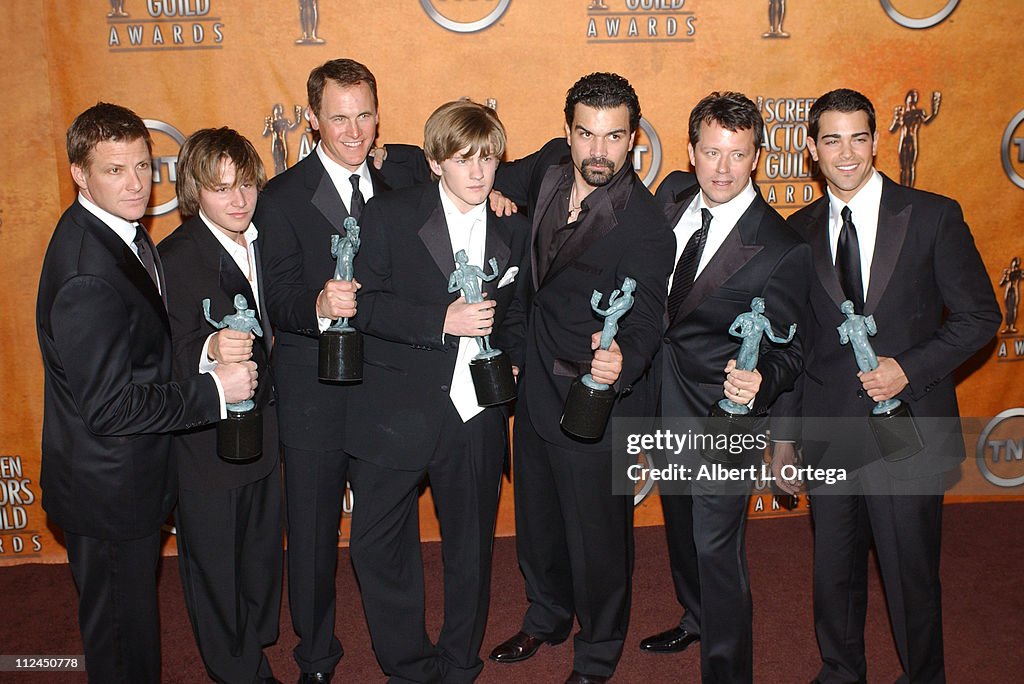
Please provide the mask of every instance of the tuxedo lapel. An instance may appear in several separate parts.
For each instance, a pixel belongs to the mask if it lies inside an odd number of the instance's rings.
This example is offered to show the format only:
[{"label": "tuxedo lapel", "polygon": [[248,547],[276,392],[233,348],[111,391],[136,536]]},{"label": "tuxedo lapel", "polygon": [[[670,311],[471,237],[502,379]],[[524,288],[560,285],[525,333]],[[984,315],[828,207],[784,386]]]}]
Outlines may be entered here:
[{"label": "tuxedo lapel", "polygon": [[418,232],[419,237],[447,282],[455,268],[455,264],[451,240],[436,184],[430,189],[425,189],[419,214],[427,217]]},{"label": "tuxedo lapel", "polygon": [[371,158],[367,158],[367,164],[373,189],[374,196],[391,190],[392,189],[385,179],[383,175],[375,166],[371,160]]},{"label": "tuxedo lapel", "polygon": [[804,234],[811,246],[815,270],[818,278],[823,288],[838,308],[846,299],[837,275],[829,241],[829,222],[828,211],[829,203],[827,197],[822,197],[812,207],[808,220],[808,227]]},{"label": "tuxedo lapel", "polygon": [[550,204],[554,200],[558,189],[568,171],[564,165],[557,165],[551,167],[546,171],[541,183],[536,204],[532,218],[531,244],[531,271],[535,291],[540,288],[537,247],[537,240],[540,224]]},{"label": "tuxedo lapel", "polygon": [[766,206],[761,198],[757,197],[740,218],[706,266],[697,277],[687,297],[680,305],[673,323],[683,320],[731,277],[742,268],[765,247],[756,243],[758,228],[764,215]]},{"label": "tuxedo lapel", "polygon": [[904,201],[899,187],[883,175],[883,190],[879,210],[875,244],[872,258],[867,299],[865,303],[865,316],[873,313],[886,289],[893,273],[906,236],[912,211],[912,205]]},{"label": "tuxedo lapel", "polygon": [[484,262],[481,266],[486,273],[488,269],[487,261],[493,257],[497,262],[497,277],[490,281],[482,283],[482,292],[492,294],[496,290],[499,281],[507,266],[511,253],[510,245],[511,237],[505,223],[498,218],[488,205],[486,219],[486,237]]}]

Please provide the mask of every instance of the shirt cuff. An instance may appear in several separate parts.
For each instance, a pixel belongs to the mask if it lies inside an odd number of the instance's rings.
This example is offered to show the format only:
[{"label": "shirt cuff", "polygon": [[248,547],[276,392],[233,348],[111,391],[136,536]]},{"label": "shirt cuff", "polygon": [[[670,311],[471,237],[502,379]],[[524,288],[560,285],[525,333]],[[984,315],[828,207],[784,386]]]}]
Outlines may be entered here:
[{"label": "shirt cuff", "polygon": [[227,411],[224,390],[221,382],[216,373],[211,371],[207,373],[213,378],[217,389],[220,414],[220,419],[227,419]]},{"label": "shirt cuff", "polygon": [[212,333],[206,340],[202,349],[199,365],[198,369],[200,373],[206,373],[210,372],[218,366],[218,362],[215,360],[211,360],[208,353],[210,342],[213,336],[218,333]]}]

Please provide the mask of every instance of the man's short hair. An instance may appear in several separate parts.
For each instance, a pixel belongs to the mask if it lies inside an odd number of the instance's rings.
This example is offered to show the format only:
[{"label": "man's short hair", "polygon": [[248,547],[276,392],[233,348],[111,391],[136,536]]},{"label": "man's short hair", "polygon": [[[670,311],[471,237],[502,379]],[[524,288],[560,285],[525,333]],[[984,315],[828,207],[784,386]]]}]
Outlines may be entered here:
[{"label": "man's short hair", "polygon": [[764,130],[764,122],[761,114],[755,103],[742,93],[730,91],[722,92],[715,91],[704,97],[693,109],[690,114],[688,127],[689,141],[691,145],[696,145],[699,140],[701,123],[709,124],[716,123],[728,131],[753,130],[755,151],[759,150],[763,142]]},{"label": "man's short hair", "polygon": [[629,113],[630,132],[634,132],[638,128],[641,117],[640,105],[635,91],[628,81],[617,73],[598,72],[582,77],[568,90],[565,105],[565,121],[572,128],[576,103],[599,109],[607,109],[625,105]]},{"label": "man's short hair", "polygon": [[430,115],[424,126],[424,153],[428,160],[440,162],[450,158],[465,148],[469,148],[467,155],[472,156],[479,152],[499,157],[503,154],[506,146],[506,132],[495,111],[489,107],[465,99],[444,103]]},{"label": "man's short hair", "polygon": [[860,92],[850,89],[843,88],[830,91],[816,99],[809,111],[808,120],[808,133],[812,140],[817,141],[820,117],[827,111],[836,111],[844,113],[851,113],[864,110],[868,117],[870,133],[874,135],[876,128],[876,121],[875,110],[870,100]]},{"label": "man's short hair", "polygon": [[66,137],[66,147],[70,164],[84,168],[88,167],[93,149],[101,142],[107,141],[122,142],[132,142],[139,139],[144,139],[151,154],[152,140],[149,132],[141,118],[132,111],[122,106],[103,102],[99,102],[77,116],[67,130]]},{"label": "man's short hair", "polygon": [[367,67],[360,63],[350,59],[341,58],[329,61],[315,68],[311,71],[307,80],[307,97],[310,110],[319,117],[323,93],[328,80],[332,81],[342,87],[352,87],[364,82],[371,90],[375,110],[378,106],[377,85],[374,76]]},{"label": "man's short hair", "polygon": [[221,162],[229,159],[236,167],[235,184],[253,183],[259,191],[265,186],[267,178],[262,161],[253,145],[243,136],[230,127],[200,129],[188,137],[180,149],[177,165],[176,190],[181,215],[186,218],[197,215],[200,208],[200,193],[202,189],[212,190],[221,184]]}]

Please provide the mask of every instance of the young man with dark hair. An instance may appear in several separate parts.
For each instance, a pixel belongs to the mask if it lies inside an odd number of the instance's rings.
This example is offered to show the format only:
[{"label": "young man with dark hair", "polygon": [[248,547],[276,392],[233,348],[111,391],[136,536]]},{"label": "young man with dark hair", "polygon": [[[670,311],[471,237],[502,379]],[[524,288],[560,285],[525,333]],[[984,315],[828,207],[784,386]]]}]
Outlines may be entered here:
[{"label": "young man with dark hair", "polygon": [[37,330],[45,375],[41,482],[44,506],[50,520],[64,529],[69,561],[79,592],[79,620],[89,681],[98,684],[160,682],[160,648],[156,582],[162,524],[173,506],[176,490],[175,468],[170,456],[171,431],[211,423],[226,415],[225,404],[249,399],[256,383],[256,366],[251,361],[223,364],[211,371],[172,381],[171,337],[165,302],[167,284],[156,251],[144,227],[139,224],[149,201],[152,177],[150,136],[142,120],[129,109],[101,102],[79,115],[67,132],[67,149],[78,197],[59,220],[43,262],[37,302]]},{"label": "young man with dark hair", "polygon": [[[519,365],[525,316],[522,298],[528,278],[528,223],[520,216],[499,217],[488,207],[488,197],[505,143],[505,131],[493,110],[471,101],[454,101],[441,106],[426,121],[424,149],[437,182],[393,192],[370,201],[364,216],[355,274],[361,285],[359,311],[352,323],[364,333],[364,381],[348,391],[346,447],[351,455],[349,469],[355,500],[350,547],[375,652],[383,670],[393,681],[469,683],[476,678],[483,666],[479,653],[489,602],[491,548],[503,465],[508,451],[508,408],[478,406],[468,363],[479,350],[476,337],[489,335],[491,343]],[[426,634],[422,562],[420,554],[418,499],[423,481],[429,482],[440,525],[444,570],[444,621],[436,646]],[[496,276],[482,285],[483,301],[474,302],[451,291],[450,278],[458,260]]]},{"label": "young man with dark hair", "polygon": [[[375,79],[366,67],[350,59],[334,59],[312,70],[307,83],[310,123],[321,139],[312,154],[269,182],[260,199],[254,221],[262,233],[268,310],[277,338],[274,360],[284,464],[287,515],[289,604],[293,627],[301,639],[294,652],[304,682],[327,682],[342,655],[341,643],[334,634],[336,610],[335,591],[338,533],[345,491],[348,458],[345,452],[345,394],[350,388],[318,381],[318,335],[335,319],[355,315],[358,281],[332,280],[336,265],[331,253],[331,235],[346,234],[342,223],[350,216],[359,220],[364,204],[379,193],[430,179],[422,154],[413,147],[402,162],[392,153],[379,170],[366,160],[375,138],[379,115]],[[403,148],[388,146],[391,153]]]},{"label": "young man with dark hair", "polygon": [[[945,682],[939,569],[944,470],[957,467],[964,457],[953,372],[995,335],[1001,317],[991,284],[959,205],[948,197],[899,186],[873,168],[877,139],[874,106],[862,93],[843,88],[822,95],[810,108],[808,148],[827,182],[827,195],[789,217],[789,224],[811,244],[814,265],[805,348],[805,371],[795,393],[784,396],[787,416],[803,416],[803,429],[781,432],[772,438],[802,438],[804,458],[809,464],[839,466],[851,473],[847,482],[811,489],[814,530],[814,616],[822,664],[816,682],[829,683],[867,681],[864,645],[869,544],[874,541],[904,682]],[[921,427],[923,450],[897,462],[885,461],[865,422],[876,402],[896,398],[907,404]],[[836,330],[847,318],[839,307],[848,299],[855,315],[873,317],[878,330],[870,342],[879,359],[877,369],[860,373],[855,355],[837,339]],[[797,457],[792,443],[777,443],[772,465],[775,474]],[[799,484],[778,480],[793,492]]]},{"label": "young man with dark hair", "polygon": [[[666,427],[679,434],[706,434],[709,409],[723,398],[750,407],[749,429],[756,435],[780,393],[791,388],[801,369],[800,335],[784,346],[760,345],[756,369],[745,370],[735,367],[741,341],[727,334],[734,320],[760,299],[777,331],[799,320],[807,302],[811,251],[764,200],[750,178],[758,161],[764,121],[754,103],[739,92],[713,92],[701,100],[690,113],[688,154],[695,173],[676,171],[667,176],[656,193],[675,232],[675,265],[667,299],[668,327],[653,371],[661,387],[657,412]],[[745,552],[745,528],[750,480],[735,486],[700,480],[680,486],[670,482],[659,483],[676,600],[687,610],[678,626],[642,640],[639,648],[648,652],[680,652],[699,639],[703,682],[753,682],[752,606]],[[696,472],[707,462],[696,449],[667,458]],[[748,448],[730,467],[748,467],[760,461],[762,453]]]},{"label": "young man with dark hair", "polygon": [[[251,463],[229,463],[218,458],[217,430],[209,425],[177,436],[172,446],[179,472],[178,504],[175,517],[179,566],[190,623],[207,672],[214,681],[243,684],[277,682],[262,648],[277,640],[280,608],[282,561],[282,513],[276,409],[268,364],[272,333],[265,311],[265,291],[259,259],[258,232],[252,221],[258,194],[267,181],[262,163],[252,144],[231,128],[201,129],[188,137],[179,152],[176,185],[179,209],[186,221],[158,246],[168,284],[168,308],[174,352],[174,377],[178,379],[237,360],[255,360],[261,379],[253,402],[262,415],[262,455]],[[253,313],[263,335],[223,328],[217,332],[207,320],[202,303],[209,300],[209,314],[216,322],[235,312],[239,294]]]},{"label": "young man with dark hair", "polygon": [[[565,138],[550,141],[540,151],[499,170],[497,188],[519,204],[526,203],[533,221],[527,334],[516,409],[514,455],[517,550],[530,604],[520,631],[491,651],[491,660],[511,664],[532,657],[543,644],[566,640],[577,618],[581,627],[574,639],[573,669],[567,683],[603,682],[611,677],[620,657],[628,625],[633,554],[632,497],[612,495],[613,472],[610,425],[600,440],[585,443],[560,430],[559,420],[570,385],[577,376],[589,372],[596,381],[614,386],[617,394],[612,416],[644,415],[649,409],[651,388],[644,378],[662,335],[666,281],[671,267],[672,236],[663,214],[629,163],[640,115],[639,99],[627,80],[617,74],[597,73],[582,77],[566,94]],[[593,291],[608,293],[621,288],[626,277],[636,280],[635,304],[622,319],[610,350],[597,349],[602,325],[589,306]]]}]

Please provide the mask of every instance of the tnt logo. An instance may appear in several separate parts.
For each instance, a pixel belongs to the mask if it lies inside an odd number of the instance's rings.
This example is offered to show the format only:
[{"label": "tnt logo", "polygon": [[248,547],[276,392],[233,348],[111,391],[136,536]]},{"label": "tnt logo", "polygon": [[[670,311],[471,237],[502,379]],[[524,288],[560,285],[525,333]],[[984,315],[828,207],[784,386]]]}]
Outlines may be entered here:
[{"label": "tnt logo", "polygon": [[177,157],[181,146],[185,141],[185,136],[172,125],[159,120],[145,119],[144,123],[151,132],[153,140],[153,155],[152,159],[153,175],[153,192],[146,215],[157,216],[166,214],[176,209],[178,205],[175,190]]},{"label": "tnt logo", "polygon": [[1021,110],[1012,118],[1004,132],[1001,147],[1002,164],[1007,177],[1017,186],[1024,189],[1024,124],[1024,110]]},{"label": "tnt logo", "polygon": [[436,23],[447,30],[460,33],[474,33],[487,28],[497,22],[507,9],[510,4],[511,0],[420,0],[420,4],[429,17]]},{"label": "tnt logo", "polygon": [[641,178],[646,186],[651,187],[657,178],[659,173],[662,160],[662,146],[659,136],[651,124],[645,118],[641,118],[639,128],[636,133],[632,154],[632,164],[634,169]]},{"label": "tnt logo", "polygon": [[946,20],[958,6],[960,0],[929,0],[926,4],[932,13],[922,17],[913,17],[905,14],[897,8],[896,4],[905,5],[909,4],[914,7],[920,6],[922,2],[909,3],[905,0],[898,3],[891,0],[880,0],[883,9],[892,20],[903,27],[911,29],[925,29],[933,27]]},{"label": "tnt logo", "polygon": [[1008,488],[1017,487],[1024,484],[1024,408],[1012,408],[1004,411],[993,418],[979,437],[976,449],[976,458],[979,469],[985,479],[996,486]]}]

